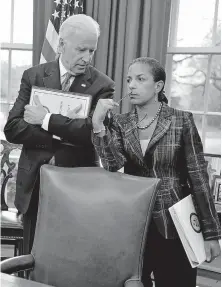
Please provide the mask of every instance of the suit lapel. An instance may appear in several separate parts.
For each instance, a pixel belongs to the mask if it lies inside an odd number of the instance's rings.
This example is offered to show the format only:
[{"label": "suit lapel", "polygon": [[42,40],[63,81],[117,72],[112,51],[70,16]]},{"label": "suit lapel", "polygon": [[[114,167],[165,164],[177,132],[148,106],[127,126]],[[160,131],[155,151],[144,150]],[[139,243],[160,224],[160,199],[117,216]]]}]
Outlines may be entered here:
[{"label": "suit lapel", "polygon": [[[62,89],[60,75],[59,64],[58,60],[49,63],[45,71],[45,77],[43,78],[44,86],[48,88],[61,90]],[[69,91],[72,92],[82,93],[86,93],[87,89],[91,86],[90,80],[91,78],[91,74],[89,68],[86,68],[86,73],[75,77],[75,78],[71,86]]]},{"label": "suit lapel", "polygon": [[54,61],[49,63],[45,71],[45,77],[43,78],[44,86],[47,88],[53,89],[57,89],[61,90],[61,86],[60,75],[59,65],[58,61]]},{"label": "suit lapel", "polygon": [[160,140],[168,130],[171,124],[172,118],[172,109],[169,107],[164,103],[163,104],[162,109],[155,129],[150,141],[147,148],[146,152]]},{"label": "suit lapel", "polygon": [[70,92],[83,93],[85,94],[87,90],[91,85],[92,84],[88,81],[91,79],[91,74],[89,68],[87,68],[86,71],[86,73],[75,77],[75,78],[70,88]]}]

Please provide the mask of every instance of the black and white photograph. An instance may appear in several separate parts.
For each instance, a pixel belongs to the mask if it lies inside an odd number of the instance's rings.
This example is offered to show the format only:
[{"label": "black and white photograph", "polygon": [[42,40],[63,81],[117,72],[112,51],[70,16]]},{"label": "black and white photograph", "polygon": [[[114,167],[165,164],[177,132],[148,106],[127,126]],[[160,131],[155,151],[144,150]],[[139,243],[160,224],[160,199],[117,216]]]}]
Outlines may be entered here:
[{"label": "black and white photograph", "polygon": [[1,207],[1,247],[0,276],[1,286],[8,287],[214,287],[221,286],[221,14],[222,0],[0,0],[2,11],[0,19],[0,78],[1,82],[0,113]]}]

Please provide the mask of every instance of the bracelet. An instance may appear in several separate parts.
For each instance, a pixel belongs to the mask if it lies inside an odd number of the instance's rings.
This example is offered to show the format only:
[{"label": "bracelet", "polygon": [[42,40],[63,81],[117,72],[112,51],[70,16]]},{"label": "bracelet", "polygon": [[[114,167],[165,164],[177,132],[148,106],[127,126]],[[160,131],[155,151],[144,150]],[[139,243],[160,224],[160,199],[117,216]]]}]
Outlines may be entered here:
[{"label": "bracelet", "polygon": [[101,128],[97,130],[93,129],[93,133],[96,134],[97,134],[103,131],[107,131],[106,130],[105,126],[101,127]]}]

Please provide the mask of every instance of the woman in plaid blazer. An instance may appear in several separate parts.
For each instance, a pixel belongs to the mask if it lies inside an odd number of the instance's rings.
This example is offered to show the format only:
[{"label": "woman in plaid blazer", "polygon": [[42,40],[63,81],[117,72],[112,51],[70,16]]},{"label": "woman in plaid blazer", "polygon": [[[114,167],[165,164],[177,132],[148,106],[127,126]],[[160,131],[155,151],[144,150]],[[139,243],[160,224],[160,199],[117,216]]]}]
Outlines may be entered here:
[{"label": "woman in plaid blazer", "polygon": [[134,108],[130,113],[114,115],[110,123],[106,128],[103,124],[107,112],[119,104],[109,99],[99,100],[93,118],[94,133],[93,138],[93,143],[105,169],[114,172],[124,167],[124,172],[132,175],[148,177],[156,177],[161,179],[161,185],[158,192],[152,220],[149,232],[143,271],[143,282],[145,287],[152,286],[149,274],[154,273],[156,287],[196,287],[196,268],[192,269],[180,241],[169,213],[168,208],[186,196],[185,189],[187,181],[189,180],[194,198],[197,205],[201,225],[205,241],[205,247],[209,261],[213,260],[220,252],[218,241],[220,237],[220,227],[208,181],[207,166],[203,154],[203,147],[191,113],[173,109],[167,105],[167,100],[163,92],[166,76],[164,69],[159,62],[151,58],[138,58],[130,64],[127,78],[129,99]]}]

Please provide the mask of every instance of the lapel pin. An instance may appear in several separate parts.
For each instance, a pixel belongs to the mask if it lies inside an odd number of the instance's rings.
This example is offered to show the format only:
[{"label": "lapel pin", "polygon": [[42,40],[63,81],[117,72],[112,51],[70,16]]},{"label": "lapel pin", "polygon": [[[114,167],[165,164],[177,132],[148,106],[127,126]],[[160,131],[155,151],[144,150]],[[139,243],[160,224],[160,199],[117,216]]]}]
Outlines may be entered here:
[{"label": "lapel pin", "polygon": [[81,84],[82,87],[86,87],[86,84]]}]

